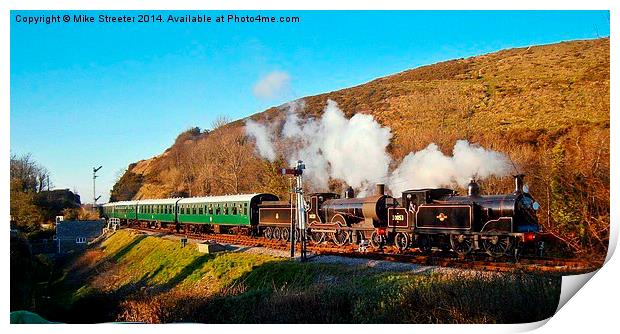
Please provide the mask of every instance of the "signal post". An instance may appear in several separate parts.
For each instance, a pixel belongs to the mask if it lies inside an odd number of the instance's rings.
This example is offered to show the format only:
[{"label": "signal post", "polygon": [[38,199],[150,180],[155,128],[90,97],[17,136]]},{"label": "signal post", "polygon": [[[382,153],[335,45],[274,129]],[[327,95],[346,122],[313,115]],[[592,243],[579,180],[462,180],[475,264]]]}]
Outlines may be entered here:
[{"label": "signal post", "polygon": [[298,160],[296,166],[292,168],[281,169],[281,175],[289,175],[295,178],[295,187],[291,190],[296,196],[296,207],[297,207],[295,220],[291,220],[291,231],[290,235],[291,249],[291,257],[295,257],[295,237],[298,229],[300,235],[298,238],[301,244],[301,260],[305,261],[307,257],[306,246],[306,204],[303,195],[303,188],[302,177],[305,166],[301,160]]}]

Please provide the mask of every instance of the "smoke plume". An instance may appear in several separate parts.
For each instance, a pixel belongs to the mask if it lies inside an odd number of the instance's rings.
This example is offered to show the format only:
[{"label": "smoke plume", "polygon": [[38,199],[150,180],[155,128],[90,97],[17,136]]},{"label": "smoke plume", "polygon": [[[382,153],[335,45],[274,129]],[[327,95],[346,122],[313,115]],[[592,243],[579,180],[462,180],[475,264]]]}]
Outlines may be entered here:
[{"label": "smoke plume", "polygon": [[273,129],[271,129],[266,126],[251,120],[247,120],[245,125],[246,125],[245,131],[249,136],[254,138],[256,142],[256,147],[260,155],[265,158],[272,162],[276,159],[276,153],[273,144],[274,139],[273,133]]},{"label": "smoke plume", "polygon": [[491,176],[501,177],[509,174],[509,161],[506,156],[498,152],[490,150],[471,144],[465,140],[458,140],[454,146],[452,156],[446,156],[441,152],[436,144],[432,143],[421,151],[409,153],[392,173],[387,184],[393,194],[398,194],[407,189],[424,188],[429,188],[449,185],[455,183],[462,187],[466,186],[471,177],[484,178]]},{"label": "smoke plume", "polygon": [[392,136],[389,128],[382,127],[371,115],[357,114],[348,120],[334,101],[329,99],[321,119],[315,119],[301,120],[298,115],[299,104],[294,105],[288,115],[282,130],[282,137],[295,143],[287,153],[291,163],[298,159],[302,160],[306,163],[307,173],[318,188],[326,189],[329,177],[339,179],[351,186],[362,191],[388,175],[388,169],[391,159],[386,150]]},{"label": "smoke plume", "polygon": [[292,165],[298,160],[303,160],[306,165],[305,176],[318,192],[327,190],[329,178],[343,181],[357,190],[359,196],[367,195],[376,183],[386,183],[390,191],[396,196],[404,190],[417,188],[447,186],[455,183],[465,187],[470,177],[485,178],[491,176],[503,176],[509,173],[509,160],[503,154],[474,145],[462,139],[456,142],[451,156],[444,155],[434,142],[421,151],[409,153],[393,171],[388,171],[392,160],[387,151],[392,135],[390,128],[381,126],[371,115],[356,114],[348,120],[334,101],[329,100],[320,119],[302,119],[298,113],[306,107],[303,101],[296,101],[286,104],[287,115],[283,123],[264,125],[250,120],[246,122],[246,133],[255,139],[258,153],[269,161],[274,161],[276,157],[275,142],[280,142],[285,159]]}]

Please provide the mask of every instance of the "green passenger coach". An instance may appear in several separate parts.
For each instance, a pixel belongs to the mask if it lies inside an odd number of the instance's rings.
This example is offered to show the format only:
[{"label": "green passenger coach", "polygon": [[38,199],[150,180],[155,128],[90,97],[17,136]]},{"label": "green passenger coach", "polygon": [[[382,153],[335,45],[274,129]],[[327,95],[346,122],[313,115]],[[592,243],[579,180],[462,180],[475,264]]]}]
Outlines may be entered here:
[{"label": "green passenger coach", "polygon": [[176,205],[180,198],[174,198],[172,199],[162,199],[140,200],[137,204],[137,220],[142,221],[154,221],[162,223],[176,223]]},{"label": "green passenger coach", "polygon": [[277,196],[269,194],[244,194],[240,195],[218,196],[186,198],[179,200],[177,204],[178,212],[178,223],[226,225],[245,226],[256,226],[258,223],[258,205],[263,201],[279,200]]},{"label": "green passenger coach", "polygon": [[258,193],[234,195],[182,198],[154,199],[131,201],[125,201],[103,204],[103,213],[106,218],[117,218],[126,224],[137,223],[160,227],[172,224],[178,228],[184,225],[190,225],[194,228],[201,225],[249,227],[255,227],[259,224],[258,209],[260,204],[264,201],[277,201],[278,197],[271,194]]}]

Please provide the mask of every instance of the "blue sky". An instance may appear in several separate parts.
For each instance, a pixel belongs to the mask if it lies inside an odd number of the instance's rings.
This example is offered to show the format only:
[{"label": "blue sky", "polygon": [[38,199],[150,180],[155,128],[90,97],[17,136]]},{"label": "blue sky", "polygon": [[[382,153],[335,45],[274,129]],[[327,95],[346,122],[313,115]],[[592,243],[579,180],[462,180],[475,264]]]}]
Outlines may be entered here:
[{"label": "blue sky", "polygon": [[[609,36],[609,11],[491,11],[431,12],[352,11],[236,12],[240,15],[300,16],[301,23],[279,24],[165,24],[78,24],[27,25],[15,21],[17,15],[27,16],[87,13],[95,16],[104,12],[37,12],[11,11],[11,76],[10,145],[12,154],[31,153],[35,159],[50,170],[53,184],[58,188],[76,189],[84,202],[92,202],[92,167],[103,165],[97,187],[102,202],[107,200],[116,175],[130,163],[162,153],[180,132],[191,126],[208,128],[215,117],[225,115],[232,119],[238,119],[297,98],[357,85],[379,77],[439,61],[482,54],[506,48]],[[212,16],[231,13],[227,11],[209,11],[200,13]],[[150,12],[150,14],[181,15],[185,12]],[[118,11],[106,13],[117,15],[139,13]]]}]

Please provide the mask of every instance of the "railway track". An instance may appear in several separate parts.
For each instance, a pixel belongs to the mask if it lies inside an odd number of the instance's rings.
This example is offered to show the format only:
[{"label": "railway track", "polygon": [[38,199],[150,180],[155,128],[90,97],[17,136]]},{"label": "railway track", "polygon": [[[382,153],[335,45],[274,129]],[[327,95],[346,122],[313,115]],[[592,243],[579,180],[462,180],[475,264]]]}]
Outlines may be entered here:
[{"label": "railway track", "polygon": [[[306,248],[309,253],[317,255],[331,255],[378,260],[465,269],[471,269],[501,272],[511,272],[534,273],[558,275],[574,275],[594,271],[602,266],[602,262],[595,262],[576,259],[522,257],[518,262],[502,260],[490,260],[482,255],[471,255],[465,258],[456,258],[449,253],[439,252],[431,254],[423,254],[415,250],[399,251],[392,247],[386,247],[381,251],[377,251],[370,248],[366,251],[359,251],[357,246],[352,245],[343,247],[338,247],[330,243],[313,244],[309,243]],[[251,247],[262,247],[280,250],[290,250],[290,244],[280,240],[271,240],[241,235],[217,234],[195,234],[177,233],[164,230],[135,227],[129,227],[128,229],[144,232],[157,233],[208,241]],[[300,252],[300,245],[296,245],[296,249]]]}]

